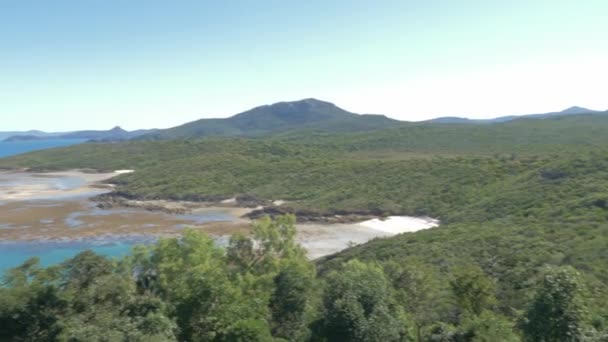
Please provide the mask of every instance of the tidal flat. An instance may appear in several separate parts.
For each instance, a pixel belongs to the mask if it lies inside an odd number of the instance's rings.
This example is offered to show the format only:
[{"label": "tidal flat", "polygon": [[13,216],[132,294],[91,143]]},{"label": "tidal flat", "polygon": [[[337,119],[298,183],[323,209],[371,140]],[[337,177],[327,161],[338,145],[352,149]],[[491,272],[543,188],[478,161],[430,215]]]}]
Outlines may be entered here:
[{"label": "tidal flat", "polygon": [[[0,172],[0,255],[3,259],[0,268],[15,267],[30,256],[39,256],[44,264],[59,262],[62,257],[68,257],[83,249],[90,249],[109,256],[125,255],[134,244],[155,242],[158,238],[179,236],[185,227],[202,231],[216,239],[220,245],[226,244],[230,235],[237,233],[249,234],[254,221],[245,217],[253,208],[235,207],[236,203],[204,203],[155,201],[131,203],[127,206],[104,207],[90,198],[113,191],[111,178],[121,173],[90,173],[78,171],[48,173]],[[434,227],[439,223],[430,219],[408,218],[409,226],[395,227],[395,218],[384,221],[379,219],[367,222],[334,224],[320,223],[298,223],[296,240],[308,250],[309,258],[313,259],[337,252],[355,244],[363,243],[375,238],[391,236],[398,233]],[[273,205],[283,205],[274,200]]]}]

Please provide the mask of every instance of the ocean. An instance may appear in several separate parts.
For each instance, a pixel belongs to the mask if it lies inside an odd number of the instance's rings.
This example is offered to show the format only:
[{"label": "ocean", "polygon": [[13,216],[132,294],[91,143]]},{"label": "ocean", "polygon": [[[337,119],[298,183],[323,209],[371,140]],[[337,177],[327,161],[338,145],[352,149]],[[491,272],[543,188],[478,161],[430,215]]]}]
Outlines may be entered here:
[{"label": "ocean", "polygon": [[40,140],[22,141],[4,142],[0,142],[0,158],[9,156],[33,151],[66,146],[78,144],[83,142],[86,140],[76,139],[51,139],[49,140]]}]

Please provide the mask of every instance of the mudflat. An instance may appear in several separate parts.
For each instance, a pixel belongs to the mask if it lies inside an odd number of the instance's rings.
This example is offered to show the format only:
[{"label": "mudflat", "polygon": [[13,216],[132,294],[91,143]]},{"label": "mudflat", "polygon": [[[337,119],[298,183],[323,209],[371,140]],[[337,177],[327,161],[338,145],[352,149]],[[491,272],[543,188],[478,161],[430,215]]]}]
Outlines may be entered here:
[{"label": "mudflat", "polygon": [[[102,235],[146,235],[163,236],[179,234],[184,227],[189,227],[197,229],[209,229],[209,233],[216,233],[231,234],[236,231],[240,231],[249,226],[249,222],[245,220],[240,220],[231,215],[229,211],[217,210],[210,209],[196,214],[182,215],[172,215],[140,209],[115,209],[105,210],[97,208],[94,203],[84,200],[72,200],[58,201],[41,200],[31,201],[10,202],[0,206],[0,240],[24,241],[85,238]],[[223,222],[211,226],[210,222]]]}]

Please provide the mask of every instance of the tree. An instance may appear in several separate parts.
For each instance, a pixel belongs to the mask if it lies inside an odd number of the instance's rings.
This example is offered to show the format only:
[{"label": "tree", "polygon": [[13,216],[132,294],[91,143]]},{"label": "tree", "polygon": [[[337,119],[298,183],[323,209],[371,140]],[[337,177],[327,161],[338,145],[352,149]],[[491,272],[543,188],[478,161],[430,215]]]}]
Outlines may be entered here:
[{"label": "tree", "polygon": [[591,328],[588,324],[583,294],[584,290],[579,273],[570,266],[551,269],[545,274],[535,297],[527,313],[527,322],[524,329],[527,340],[537,342],[555,342],[559,341],[570,342],[586,341],[586,335],[590,333]]},{"label": "tree", "polygon": [[113,270],[113,264],[106,258],[97,254],[90,250],[87,250],[80,253],[63,263],[64,276],[63,283],[64,286],[80,289],[86,288],[100,277],[106,275],[111,274]]},{"label": "tree", "polygon": [[493,342],[497,341],[506,342],[518,342],[522,340],[514,331],[514,324],[505,317],[497,315],[490,311],[487,310],[482,312],[479,316],[467,317],[459,328],[459,332],[456,337],[457,340],[476,342]]},{"label": "tree", "polygon": [[305,324],[305,315],[314,284],[315,273],[314,268],[309,262],[294,260],[284,266],[280,272],[273,278],[274,290],[270,299],[269,305],[273,322],[272,327],[273,336],[293,340],[298,336],[302,335]]},{"label": "tree", "polygon": [[470,315],[479,316],[483,311],[496,303],[495,292],[495,285],[483,272],[479,267],[473,266],[465,266],[465,267],[454,270],[455,276],[450,282],[450,286],[458,306],[465,314]]},{"label": "tree", "polygon": [[393,287],[396,291],[397,302],[404,307],[405,310],[411,317],[416,330],[416,341],[422,341],[422,329],[426,326],[436,321],[438,317],[437,309],[439,311],[441,293],[436,270],[418,260],[410,259],[407,263],[389,262],[384,265],[385,272],[391,281]]},{"label": "tree", "polygon": [[229,242],[226,252],[228,261],[229,264],[236,268],[240,271],[247,271],[255,259],[255,252],[253,240],[239,233],[231,236]]},{"label": "tree", "polygon": [[230,327],[228,332],[223,340],[226,342],[269,342],[273,341],[268,324],[262,320],[240,320]]},{"label": "tree", "polygon": [[56,275],[55,268],[41,269],[38,258],[31,258],[18,267],[8,271],[0,288],[0,341],[53,341],[58,333],[56,325],[59,313],[65,310],[68,303],[62,298],[56,285]]},{"label": "tree", "polygon": [[404,316],[396,306],[391,293],[390,285],[381,267],[375,264],[366,264],[353,259],[345,264],[341,270],[330,273],[327,278],[327,284],[323,298],[324,308],[324,335],[330,341],[359,341],[363,342],[382,341],[399,341],[403,339],[405,334],[404,324],[398,319]]}]

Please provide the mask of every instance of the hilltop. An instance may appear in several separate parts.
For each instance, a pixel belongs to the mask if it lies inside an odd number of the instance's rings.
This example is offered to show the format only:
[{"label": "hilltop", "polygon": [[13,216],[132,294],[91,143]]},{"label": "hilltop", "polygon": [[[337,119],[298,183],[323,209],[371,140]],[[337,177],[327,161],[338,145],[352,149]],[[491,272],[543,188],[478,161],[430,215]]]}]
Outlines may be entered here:
[{"label": "hilltop", "polygon": [[314,99],[305,99],[300,101],[288,102],[281,102],[270,105],[260,106],[224,119],[202,119],[172,128],[161,130],[148,134],[142,135],[138,140],[154,140],[184,138],[198,138],[214,136],[244,136],[248,137],[259,136],[304,129],[312,129],[330,132],[345,132],[366,131],[397,126],[402,123],[382,115],[362,115],[349,112],[331,103]]}]

